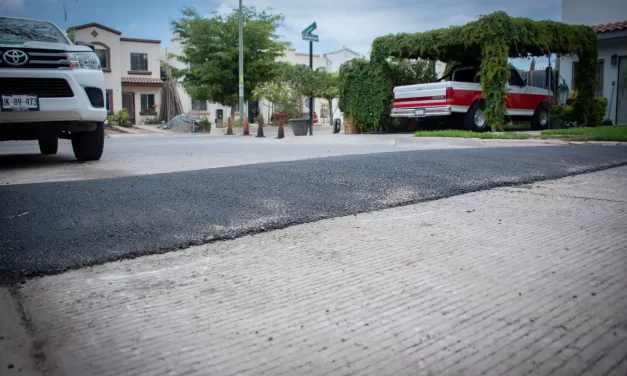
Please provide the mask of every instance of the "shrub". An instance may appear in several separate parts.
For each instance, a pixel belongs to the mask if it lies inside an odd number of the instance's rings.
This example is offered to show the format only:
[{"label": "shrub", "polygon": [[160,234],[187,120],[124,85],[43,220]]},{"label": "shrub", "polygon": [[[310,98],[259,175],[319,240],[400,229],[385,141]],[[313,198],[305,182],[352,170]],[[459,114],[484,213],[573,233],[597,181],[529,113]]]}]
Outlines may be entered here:
[{"label": "shrub", "polygon": [[244,122],[242,119],[240,119],[232,122],[232,127],[235,128],[243,128]]},{"label": "shrub", "polygon": [[601,126],[605,116],[607,105],[607,100],[602,97],[595,97],[593,103],[591,114],[591,118],[589,122],[588,126],[595,126],[593,127]]},{"label": "shrub", "polygon": [[573,106],[569,105],[564,107],[563,112],[563,118],[564,122],[570,125],[574,125],[576,122],[576,118]]},{"label": "shrub", "polygon": [[203,118],[199,120],[199,126],[201,131],[204,132],[210,133],[211,129],[211,125],[210,121],[206,118]]},{"label": "shrub", "polygon": [[108,115],[106,119],[109,124],[114,123],[116,123],[121,126],[128,126],[132,125],[129,122],[130,116],[127,109],[123,108],[112,115]]},{"label": "shrub", "polygon": [[550,114],[551,118],[556,119],[564,119],[565,109],[565,107],[558,103],[555,104],[550,107]]}]

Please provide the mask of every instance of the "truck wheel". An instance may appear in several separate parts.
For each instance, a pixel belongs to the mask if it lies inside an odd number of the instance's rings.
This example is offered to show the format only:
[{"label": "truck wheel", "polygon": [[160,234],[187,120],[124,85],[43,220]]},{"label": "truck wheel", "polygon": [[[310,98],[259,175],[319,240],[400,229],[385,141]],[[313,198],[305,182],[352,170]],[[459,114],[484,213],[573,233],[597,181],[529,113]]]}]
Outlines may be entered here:
[{"label": "truck wheel", "polygon": [[471,107],[467,113],[464,118],[464,125],[466,129],[477,132],[484,132],[490,129],[486,120],[484,111],[485,109],[485,103],[481,101],[476,103]]},{"label": "truck wheel", "polygon": [[542,102],[535,111],[533,116],[531,120],[531,128],[534,130],[543,130],[548,128],[549,120],[549,116],[548,105]]},{"label": "truck wheel", "polygon": [[99,160],[102,156],[104,145],[104,123],[98,123],[98,124],[95,130],[86,132],[78,132],[71,135],[72,146],[76,159],[80,161],[88,161]]},{"label": "truck wheel", "polygon": [[56,137],[44,137],[46,138],[41,138],[38,140],[39,144],[39,148],[42,155],[52,155],[57,153],[58,147],[58,138]]}]

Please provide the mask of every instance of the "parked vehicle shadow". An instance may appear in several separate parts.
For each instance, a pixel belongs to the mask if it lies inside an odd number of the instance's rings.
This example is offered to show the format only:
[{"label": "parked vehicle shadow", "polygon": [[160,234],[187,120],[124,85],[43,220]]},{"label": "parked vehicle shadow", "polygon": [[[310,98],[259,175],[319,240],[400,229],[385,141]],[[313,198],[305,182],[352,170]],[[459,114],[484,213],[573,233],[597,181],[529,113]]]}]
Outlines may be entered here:
[{"label": "parked vehicle shadow", "polygon": [[77,161],[73,155],[52,155],[30,154],[23,153],[21,154],[0,154],[0,171],[15,170],[26,168],[53,167],[54,166],[71,164],[84,163]]}]

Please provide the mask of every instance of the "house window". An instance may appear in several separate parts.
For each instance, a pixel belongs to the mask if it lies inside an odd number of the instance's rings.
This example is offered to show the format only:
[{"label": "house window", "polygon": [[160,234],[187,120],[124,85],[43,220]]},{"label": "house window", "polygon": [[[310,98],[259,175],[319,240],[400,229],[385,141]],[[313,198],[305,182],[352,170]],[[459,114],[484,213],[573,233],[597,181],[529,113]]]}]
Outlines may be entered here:
[{"label": "house window", "polygon": [[[604,62],[604,60],[599,60],[597,66],[596,79],[597,85],[594,94],[597,97],[602,97],[603,95]],[[573,62],[572,71],[572,76],[571,89],[577,89],[577,76],[578,62]]]},{"label": "house window", "polygon": [[192,110],[195,111],[207,111],[207,102],[202,100],[192,100]]},{"label": "house window", "polygon": [[106,89],[106,105],[107,113],[111,115],[112,114],[114,113],[113,102],[113,90],[111,89]]},{"label": "house window", "polygon": [[145,53],[131,53],[131,71],[144,71],[142,72],[148,71],[147,54]]},{"label": "house window", "polygon": [[156,111],[153,107],[155,103],[155,98],[154,94],[141,94],[140,97],[141,113],[139,114],[153,113]]},{"label": "house window", "polygon": [[102,69],[108,69],[108,58],[107,60],[108,51],[105,49],[101,47],[95,47],[95,52],[98,56],[101,64]]},{"label": "house window", "polygon": [[106,72],[111,72],[110,59],[110,48],[106,45],[102,43],[98,42],[92,42],[95,48],[95,52],[99,58],[101,65],[102,70]]}]

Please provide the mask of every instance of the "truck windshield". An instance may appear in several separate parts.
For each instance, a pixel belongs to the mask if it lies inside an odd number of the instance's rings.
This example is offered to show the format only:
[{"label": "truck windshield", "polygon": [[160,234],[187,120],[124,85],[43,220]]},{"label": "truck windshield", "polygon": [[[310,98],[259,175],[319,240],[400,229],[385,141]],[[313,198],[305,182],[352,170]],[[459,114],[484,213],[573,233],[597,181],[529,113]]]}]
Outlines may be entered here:
[{"label": "truck windshield", "polygon": [[5,42],[27,42],[31,41],[50,42],[69,44],[68,40],[62,32],[55,26],[48,22],[33,20],[0,17],[0,43]]}]

